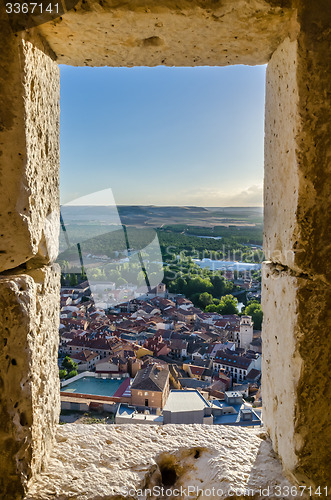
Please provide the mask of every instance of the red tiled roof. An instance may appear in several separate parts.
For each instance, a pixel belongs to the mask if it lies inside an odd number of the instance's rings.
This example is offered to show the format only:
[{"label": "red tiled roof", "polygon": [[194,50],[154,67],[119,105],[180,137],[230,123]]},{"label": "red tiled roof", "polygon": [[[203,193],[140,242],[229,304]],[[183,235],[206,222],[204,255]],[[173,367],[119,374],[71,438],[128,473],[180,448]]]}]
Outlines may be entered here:
[{"label": "red tiled roof", "polygon": [[192,365],[189,365],[192,375],[199,375],[201,376],[205,370],[205,367],[200,367]]},{"label": "red tiled roof", "polygon": [[99,356],[99,354],[89,350],[85,350],[78,353],[72,353],[70,357],[74,360],[79,360],[83,362],[87,362]]}]

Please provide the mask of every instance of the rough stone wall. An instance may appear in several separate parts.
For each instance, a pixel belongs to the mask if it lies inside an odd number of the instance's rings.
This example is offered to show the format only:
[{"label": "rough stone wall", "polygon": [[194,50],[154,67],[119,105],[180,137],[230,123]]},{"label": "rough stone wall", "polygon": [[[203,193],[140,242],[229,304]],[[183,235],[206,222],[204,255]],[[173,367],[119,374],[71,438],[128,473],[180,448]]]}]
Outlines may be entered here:
[{"label": "rough stone wall", "polygon": [[[270,443],[262,429],[235,428],[230,426],[184,425],[147,426],[143,425],[90,425],[66,424],[58,428],[57,441],[47,469],[32,481],[25,500],[48,500],[52,498],[62,499],[73,498],[81,500],[111,499],[122,500],[142,498],[136,490],[155,486],[174,489],[183,487],[184,491],[183,496],[161,495],[152,496],[151,500],[159,498],[200,500],[228,498],[277,499],[277,487],[290,489],[291,485],[283,475],[281,465],[274,453]],[[202,491],[189,494],[187,489],[189,485]],[[213,487],[216,494],[210,495]],[[294,498],[289,494],[286,498]]]},{"label": "rough stone wall", "polygon": [[[330,281],[330,233],[327,215],[330,211],[330,133],[328,125],[330,102],[330,9],[328,0],[315,0],[313,8],[308,0],[230,0],[216,1],[210,0],[147,2],[136,0],[122,2],[85,0],[62,18],[16,36],[10,34],[1,9],[0,16],[1,67],[0,82],[0,268],[0,303],[5,319],[0,329],[3,346],[1,412],[1,466],[2,490],[13,497],[20,495],[26,480],[43,465],[49,452],[58,411],[57,379],[55,366],[57,337],[57,276],[47,265],[55,258],[58,226],[58,170],[59,72],[55,61],[76,65],[195,65],[260,64],[269,61],[266,99],[265,250],[270,263],[265,266],[263,305],[265,314],[264,331],[264,415],[275,449],[281,457],[286,469],[300,479],[323,485],[328,478],[327,417],[329,374],[327,358],[330,349],[328,296],[326,291]],[[12,313],[7,321],[6,310]]]},{"label": "rough stone wall", "polygon": [[163,0],[157,2],[153,0],[128,0],[119,2],[115,0],[84,0],[77,3],[76,7],[61,18],[38,28],[56,54],[59,62],[76,66],[154,66],[158,65],[183,66],[244,64],[265,64],[273,52],[290,31],[292,11],[290,0],[204,0]]},{"label": "rough stone wall", "polygon": [[0,388],[0,497],[8,499],[21,498],[27,481],[45,465],[54,441],[55,425],[58,421],[60,404],[57,361],[59,314],[59,272],[56,266],[49,265],[56,257],[58,243],[59,215],[58,177],[59,173],[59,70],[56,63],[48,56],[49,50],[47,43],[36,37],[33,43],[19,35],[11,34],[1,8],[0,17],[1,66],[0,79],[0,304]]},{"label": "rough stone wall", "polygon": [[297,41],[287,38],[273,55],[267,67],[266,82],[265,136],[264,209],[264,251],[267,259],[284,264],[290,267],[294,267],[294,255],[302,249],[298,243],[298,229],[296,221],[296,213],[298,202],[299,179],[296,152],[298,130],[300,126],[300,119],[298,115],[298,103],[299,99],[296,76],[297,70]]},{"label": "rough stone wall", "polygon": [[330,399],[329,362],[331,356],[329,328],[330,320],[328,286],[330,282],[330,237],[329,220],[331,193],[330,159],[331,149],[329,117],[331,89],[330,81],[331,59],[329,47],[331,42],[330,30],[331,14],[329,2],[318,0],[311,9],[308,2],[298,2],[296,39],[284,41],[274,53],[267,69],[265,159],[265,252],[270,262],[264,268],[263,307],[265,315],[263,349],[263,383],[264,419],[276,450],[280,455],[287,470],[295,475],[296,479],[325,487],[329,479],[329,443],[330,437],[328,407]]},{"label": "rough stone wall", "polygon": [[59,69],[56,63],[43,52],[42,43],[37,39],[33,44],[11,34],[6,24],[2,21],[0,39],[1,45],[0,100],[0,186],[1,190],[0,203],[0,272],[19,266],[29,261],[32,267],[49,263],[55,258],[58,246],[59,212],[58,187],[59,169]]},{"label": "rough stone wall", "polygon": [[263,339],[262,385],[263,395],[263,419],[273,442],[274,448],[280,456],[287,470],[293,471],[297,465],[298,459],[296,452],[297,447],[295,431],[295,415],[297,404],[297,390],[302,364],[302,359],[298,352],[297,309],[297,293],[298,279],[279,265],[265,263],[263,270],[263,305],[264,315],[263,330],[264,334]]},{"label": "rough stone wall", "polygon": [[1,344],[0,359],[0,382],[1,386],[0,397],[0,490],[5,498],[21,498],[24,484],[35,472],[39,472],[48,456],[54,440],[55,425],[58,421],[60,404],[59,399],[59,386],[57,362],[59,315],[59,268],[55,266],[42,268],[25,273],[0,277],[0,339]]}]

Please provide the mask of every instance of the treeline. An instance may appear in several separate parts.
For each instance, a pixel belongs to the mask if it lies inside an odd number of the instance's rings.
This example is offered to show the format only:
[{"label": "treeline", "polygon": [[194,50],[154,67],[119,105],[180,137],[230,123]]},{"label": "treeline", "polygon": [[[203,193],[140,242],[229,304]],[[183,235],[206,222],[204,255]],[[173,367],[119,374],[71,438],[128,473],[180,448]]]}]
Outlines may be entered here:
[{"label": "treeline", "polygon": [[200,238],[197,236],[191,236],[181,233],[159,230],[158,234],[161,251],[164,261],[168,262],[182,252],[187,256],[194,258],[210,258],[214,260],[233,260],[254,263],[260,263],[263,259],[263,252],[259,249],[256,250],[229,237],[219,240],[204,238]]},{"label": "treeline", "polygon": [[167,231],[177,233],[183,233],[186,235],[207,236],[214,237],[221,237],[226,240],[227,243],[235,241],[244,244],[249,244],[262,245],[263,239],[263,224],[258,224],[254,226],[239,226],[235,225],[223,226],[206,227],[200,226],[192,226],[181,224],[175,224],[173,225],[166,225],[159,231]]},{"label": "treeline", "polygon": [[166,266],[164,270],[164,277],[163,281],[171,293],[182,294],[189,299],[198,307],[204,310],[209,304],[219,304],[220,298],[231,293],[233,291],[240,291],[239,287],[234,286],[233,282],[225,279],[221,271],[214,272],[207,269],[200,269],[190,258],[186,261],[182,261]]},{"label": "treeline", "polygon": [[[254,227],[250,228],[229,228],[218,226],[213,228],[189,227],[181,224],[158,229],[157,233],[163,259],[166,263],[172,257],[182,252],[194,258],[208,258],[223,260],[240,260],[244,262],[260,262],[264,259],[261,249],[253,250],[248,244],[259,244],[262,240],[262,229]],[[60,260],[76,261],[78,257],[77,245],[72,243],[79,240],[82,254],[103,255],[115,259],[127,251],[128,246],[131,250],[143,250],[150,245],[156,236],[155,230],[144,228],[127,227],[125,231],[121,228],[87,239],[88,231],[84,225],[81,229],[81,240],[79,236],[79,229],[75,226],[67,233],[71,236],[71,247],[63,250],[60,255]],[[187,232],[195,232],[201,236],[209,235],[222,237],[222,239],[200,238],[196,235],[191,235]],[[100,232],[100,227],[91,229],[91,233]],[[61,249],[64,249],[64,238],[62,234],[61,241]]]},{"label": "treeline", "polygon": [[[61,281],[62,285],[66,285],[75,286],[77,283],[88,279],[95,282],[103,282],[107,281],[115,283],[118,286],[123,286],[127,284],[132,284],[138,286],[142,286],[146,284],[145,275],[141,267],[140,263],[135,262],[115,263],[110,263],[92,266],[87,269],[87,277],[85,269],[83,267],[83,272],[76,266],[71,266],[69,262],[65,260],[59,260],[58,262],[61,267]],[[150,282],[155,283],[162,275],[162,265],[155,263],[150,263],[147,267],[147,272]]]},{"label": "treeline", "polygon": [[[200,308],[206,312],[216,312],[221,315],[230,314],[238,314],[242,313],[252,316],[255,329],[260,329],[263,315],[261,305],[258,301],[247,302],[245,290],[243,293],[242,301],[246,306],[245,311],[239,311],[238,306],[238,300],[231,294],[241,292],[241,288],[225,278],[221,271],[212,271],[208,269],[202,269],[189,258],[185,261],[182,261],[166,266],[164,270],[164,281],[170,293],[182,294],[191,300],[195,306]],[[257,279],[260,279],[260,271],[256,271],[253,276]]]},{"label": "treeline", "polygon": [[[146,248],[155,239],[156,235],[154,230],[141,228],[126,228],[126,235],[122,227],[119,229],[110,231],[88,239],[85,230],[81,233],[81,241],[76,230],[75,235],[76,241],[79,241],[82,253],[84,254],[101,255],[105,255],[111,258],[117,258],[120,253],[126,252],[128,247],[132,250],[140,250]],[[76,244],[72,244],[69,248],[61,252],[60,257],[61,260],[76,260],[78,257]],[[107,225],[104,230],[107,231]]]}]

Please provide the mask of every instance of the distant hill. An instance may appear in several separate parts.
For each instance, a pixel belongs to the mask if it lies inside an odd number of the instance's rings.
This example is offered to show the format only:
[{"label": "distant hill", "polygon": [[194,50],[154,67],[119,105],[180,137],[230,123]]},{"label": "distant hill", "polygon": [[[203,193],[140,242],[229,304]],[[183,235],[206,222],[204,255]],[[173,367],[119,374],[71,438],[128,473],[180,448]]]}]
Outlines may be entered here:
[{"label": "distant hill", "polygon": [[248,225],[263,224],[263,208],[259,207],[206,207],[184,206],[165,206],[121,205],[116,207],[106,206],[65,206],[61,207],[61,211],[66,223],[71,222],[75,223],[115,225],[120,223],[131,226],[136,226],[161,227],[165,225],[181,224],[198,226],[233,225],[243,226]]}]

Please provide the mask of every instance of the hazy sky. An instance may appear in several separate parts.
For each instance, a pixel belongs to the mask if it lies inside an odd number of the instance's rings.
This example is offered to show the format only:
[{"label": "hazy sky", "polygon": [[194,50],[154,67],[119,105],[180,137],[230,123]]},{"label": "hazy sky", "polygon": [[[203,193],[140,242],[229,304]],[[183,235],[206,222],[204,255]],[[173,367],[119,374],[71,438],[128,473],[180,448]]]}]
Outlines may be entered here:
[{"label": "hazy sky", "polygon": [[[93,192],[111,188],[117,204],[191,205],[203,206],[262,206],[265,66],[250,67],[246,66],[181,68],[76,68],[61,65],[61,204]],[[91,203],[101,201],[91,196]]]}]

